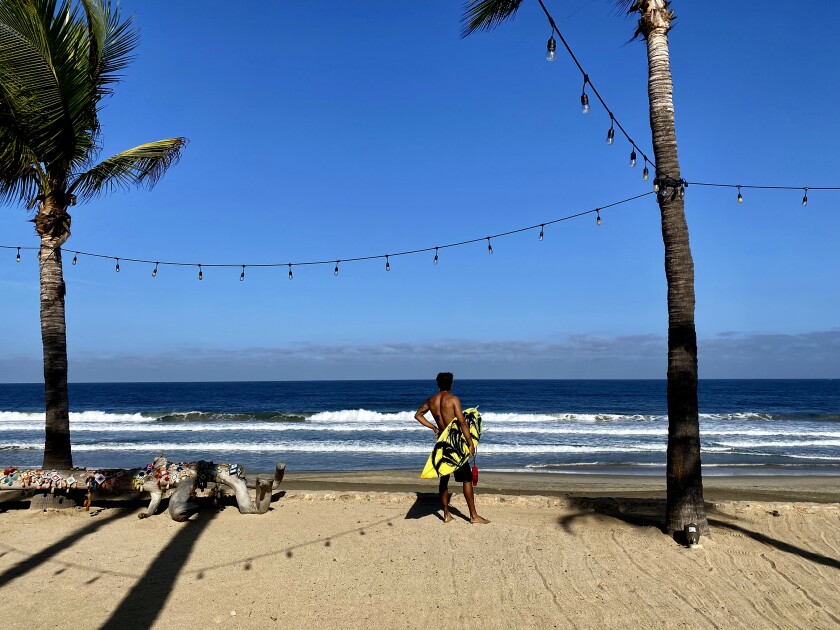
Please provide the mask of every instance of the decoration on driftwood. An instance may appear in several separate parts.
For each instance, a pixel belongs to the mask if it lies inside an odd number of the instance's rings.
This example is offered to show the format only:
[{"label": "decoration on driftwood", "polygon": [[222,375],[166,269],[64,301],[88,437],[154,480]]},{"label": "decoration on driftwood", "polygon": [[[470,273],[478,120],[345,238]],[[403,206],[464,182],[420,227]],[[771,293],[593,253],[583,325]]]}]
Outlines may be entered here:
[{"label": "decoration on driftwood", "polygon": [[[208,461],[169,463],[162,454],[143,469],[76,469],[66,472],[52,470],[5,468],[0,479],[0,490],[43,491],[53,494],[78,490],[87,490],[84,506],[88,510],[93,496],[114,498],[116,494],[134,491],[150,493],[151,497],[149,505],[138,517],[145,518],[154,515],[163,497],[171,492],[168,511],[173,519],[182,523],[198,511],[198,506],[193,501],[197,493],[209,489],[215,498],[221,494],[221,485],[233,489],[240,514],[261,514],[268,511],[272,496],[282,481],[286,465],[278,462],[274,474],[246,476],[244,467],[238,464],[215,463]],[[253,498],[248,489],[255,490]]]}]

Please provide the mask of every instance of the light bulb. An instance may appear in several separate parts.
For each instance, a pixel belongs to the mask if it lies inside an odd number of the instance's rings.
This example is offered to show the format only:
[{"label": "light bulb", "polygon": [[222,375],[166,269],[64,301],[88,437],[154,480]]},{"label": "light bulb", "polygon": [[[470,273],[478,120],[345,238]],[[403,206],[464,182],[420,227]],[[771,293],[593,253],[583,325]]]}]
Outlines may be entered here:
[{"label": "light bulb", "polygon": [[614,140],[614,128],[611,126],[609,130],[608,129],[607,139],[606,141],[608,145],[612,145]]},{"label": "light bulb", "polygon": [[544,238],[544,223],[543,225],[542,223],[541,228],[539,235],[539,239],[541,242]]},{"label": "light bulb", "polygon": [[76,265],[77,263],[77,257],[75,254],[74,257],[72,261],[72,265]]},{"label": "light bulb", "polygon": [[740,185],[738,188],[738,192],[737,201],[739,204],[743,203],[743,197],[741,192]]},{"label": "light bulb", "polygon": [[386,256],[386,267],[385,265],[386,272],[389,272],[390,270],[389,256],[387,254]]},{"label": "light bulb", "polygon": [[438,247],[435,248],[434,264],[437,265],[438,263],[439,258],[438,255]]},{"label": "light bulb", "polygon": [[336,261],[336,264],[334,270],[334,276],[338,276],[339,274],[339,269],[338,265],[340,261]]},{"label": "light bulb", "polygon": [[119,258],[116,259],[116,265],[115,270],[118,274],[120,271]]},{"label": "light bulb", "polygon": [[590,110],[588,95],[584,92],[581,96],[581,100],[582,112],[584,114],[588,114]]},{"label": "light bulb", "polygon": [[493,250],[492,245],[490,241],[490,237],[487,237],[488,245],[488,253],[492,255],[493,254]]},{"label": "light bulb", "polygon": [[602,222],[601,219],[599,212],[599,210],[596,210],[596,225],[600,226]]},{"label": "light bulb", "polygon": [[20,263],[21,259],[20,252],[20,247],[17,248],[16,262]]},{"label": "light bulb", "polygon": [[645,165],[643,172],[643,179],[644,181],[648,181],[649,179],[649,170],[647,166]]},{"label": "light bulb", "polygon": [[152,274],[151,274],[153,278],[156,277],[158,270],[158,266],[159,264],[160,263],[156,262]]},{"label": "light bulb", "polygon": [[636,164],[636,160],[637,156],[634,148],[631,152],[630,157],[630,166],[635,168]]},{"label": "light bulb", "polygon": [[198,279],[199,281],[203,280],[203,274],[202,267],[199,263],[198,267],[199,267]]},{"label": "light bulb", "polygon": [[654,181],[653,188],[654,192],[656,192],[658,193],[660,189],[660,185],[658,180],[655,179]]},{"label": "light bulb", "polygon": [[292,265],[290,264],[288,265],[289,269],[288,276],[289,276],[289,280],[292,280],[293,278]]},{"label": "light bulb", "polygon": [[804,191],[804,195],[802,201],[802,205],[803,207],[807,206],[808,201],[807,194],[807,188],[805,188]]},{"label": "light bulb", "polygon": [[240,277],[240,281],[244,281],[245,277],[245,265],[242,265],[242,271]]},{"label": "light bulb", "polygon": [[556,59],[556,42],[552,34],[547,43],[547,50],[546,57],[547,61],[551,62]]}]

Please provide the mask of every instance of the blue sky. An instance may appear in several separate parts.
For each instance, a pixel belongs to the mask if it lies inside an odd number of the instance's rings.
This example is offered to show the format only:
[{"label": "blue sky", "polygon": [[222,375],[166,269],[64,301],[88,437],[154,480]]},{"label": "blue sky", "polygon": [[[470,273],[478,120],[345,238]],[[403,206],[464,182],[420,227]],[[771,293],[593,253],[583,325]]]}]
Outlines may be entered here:
[{"label": "blue sky", "polygon": [[[250,4],[245,8],[147,0],[123,3],[123,12],[134,13],[143,37],[135,61],[101,115],[105,136],[104,156],[149,140],[182,134],[191,140],[181,160],[154,190],[120,193],[74,208],[70,248],[129,258],[239,264],[349,258],[433,246],[540,223],[648,191],[651,185],[627,165],[630,148],[622,137],[607,146],[608,115],[596,104],[586,117],[579,111],[581,76],[564,52],[551,64],[544,57],[549,28],[536,2],[526,2],[515,20],[494,31],[460,39],[458,2],[399,3],[318,1]],[[392,258],[390,274],[380,260],[342,265],[337,279],[330,266],[297,268],[290,283],[286,270],[242,269],[206,269],[199,283],[196,268],[163,267],[153,280],[150,266],[91,259],[65,265],[70,381],[425,378],[443,368],[466,378],[665,378],[667,314],[660,222],[653,196],[602,212],[601,227],[589,216],[547,227],[541,243],[535,231],[496,240],[490,256],[484,243],[442,251],[436,267],[430,254]],[[793,19],[783,3],[745,2],[727,19],[698,3],[676,0],[677,22],[670,39],[681,174],[690,181],[827,187],[840,184],[840,83],[837,79],[839,5],[823,3],[818,21]],[[801,207],[802,192],[745,191],[742,206],[732,190],[689,187],[685,201],[695,265],[701,378],[840,377],[840,192],[810,192],[808,208]],[[599,90],[639,145],[651,156],[645,47],[629,40],[635,27],[606,1],[548,2],[560,27]],[[0,307],[3,311],[0,382],[40,381],[37,263],[30,251],[19,265],[9,250],[0,254]],[[37,245],[23,208],[0,207],[0,245]]]}]

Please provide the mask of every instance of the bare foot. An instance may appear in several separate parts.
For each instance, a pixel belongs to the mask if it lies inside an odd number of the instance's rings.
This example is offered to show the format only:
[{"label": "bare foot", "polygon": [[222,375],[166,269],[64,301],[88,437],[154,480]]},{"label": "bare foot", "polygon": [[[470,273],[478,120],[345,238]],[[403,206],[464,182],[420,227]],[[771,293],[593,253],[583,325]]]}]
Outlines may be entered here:
[{"label": "bare foot", "polygon": [[450,514],[445,514],[444,517],[444,523],[448,523],[454,520],[454,517]]},{"label": "bare foot", "polygon": [[477,515],[475,518],[471,518],[470,521],[471,524],[488,524],[491,522],[490,521],[482,517]]}]

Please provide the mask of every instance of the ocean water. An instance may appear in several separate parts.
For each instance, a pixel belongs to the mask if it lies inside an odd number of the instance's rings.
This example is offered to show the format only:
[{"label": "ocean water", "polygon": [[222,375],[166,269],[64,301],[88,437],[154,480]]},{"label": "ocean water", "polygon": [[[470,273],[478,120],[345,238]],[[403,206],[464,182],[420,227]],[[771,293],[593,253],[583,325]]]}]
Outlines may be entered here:
[{"label": "ocean water", "polygon": [[[140,467],[162,452],[171,461],[209,460],[241,464],[251,470],[270,470],[279,460],[295,471],[373,470],[394,469],[421,470],[434,441],[433,433],[413,420],[414,410],[437,389],[431,381],[368,381],[78,384],[70,385],[71,425],[74,465],[90,467]],[[456,380],[453,392],[461,398],[464,407],[479,406],[485,429],[477,454],[481,470],[557,473],[570,472],[663,474],[667,442],[666,381]],[[840,380],[702,380],[699,387],[703,474],[813,474],[840,475]],[[40,466],[44,436],[43,386],[36,384],[0,384],[0,466]]]}]

